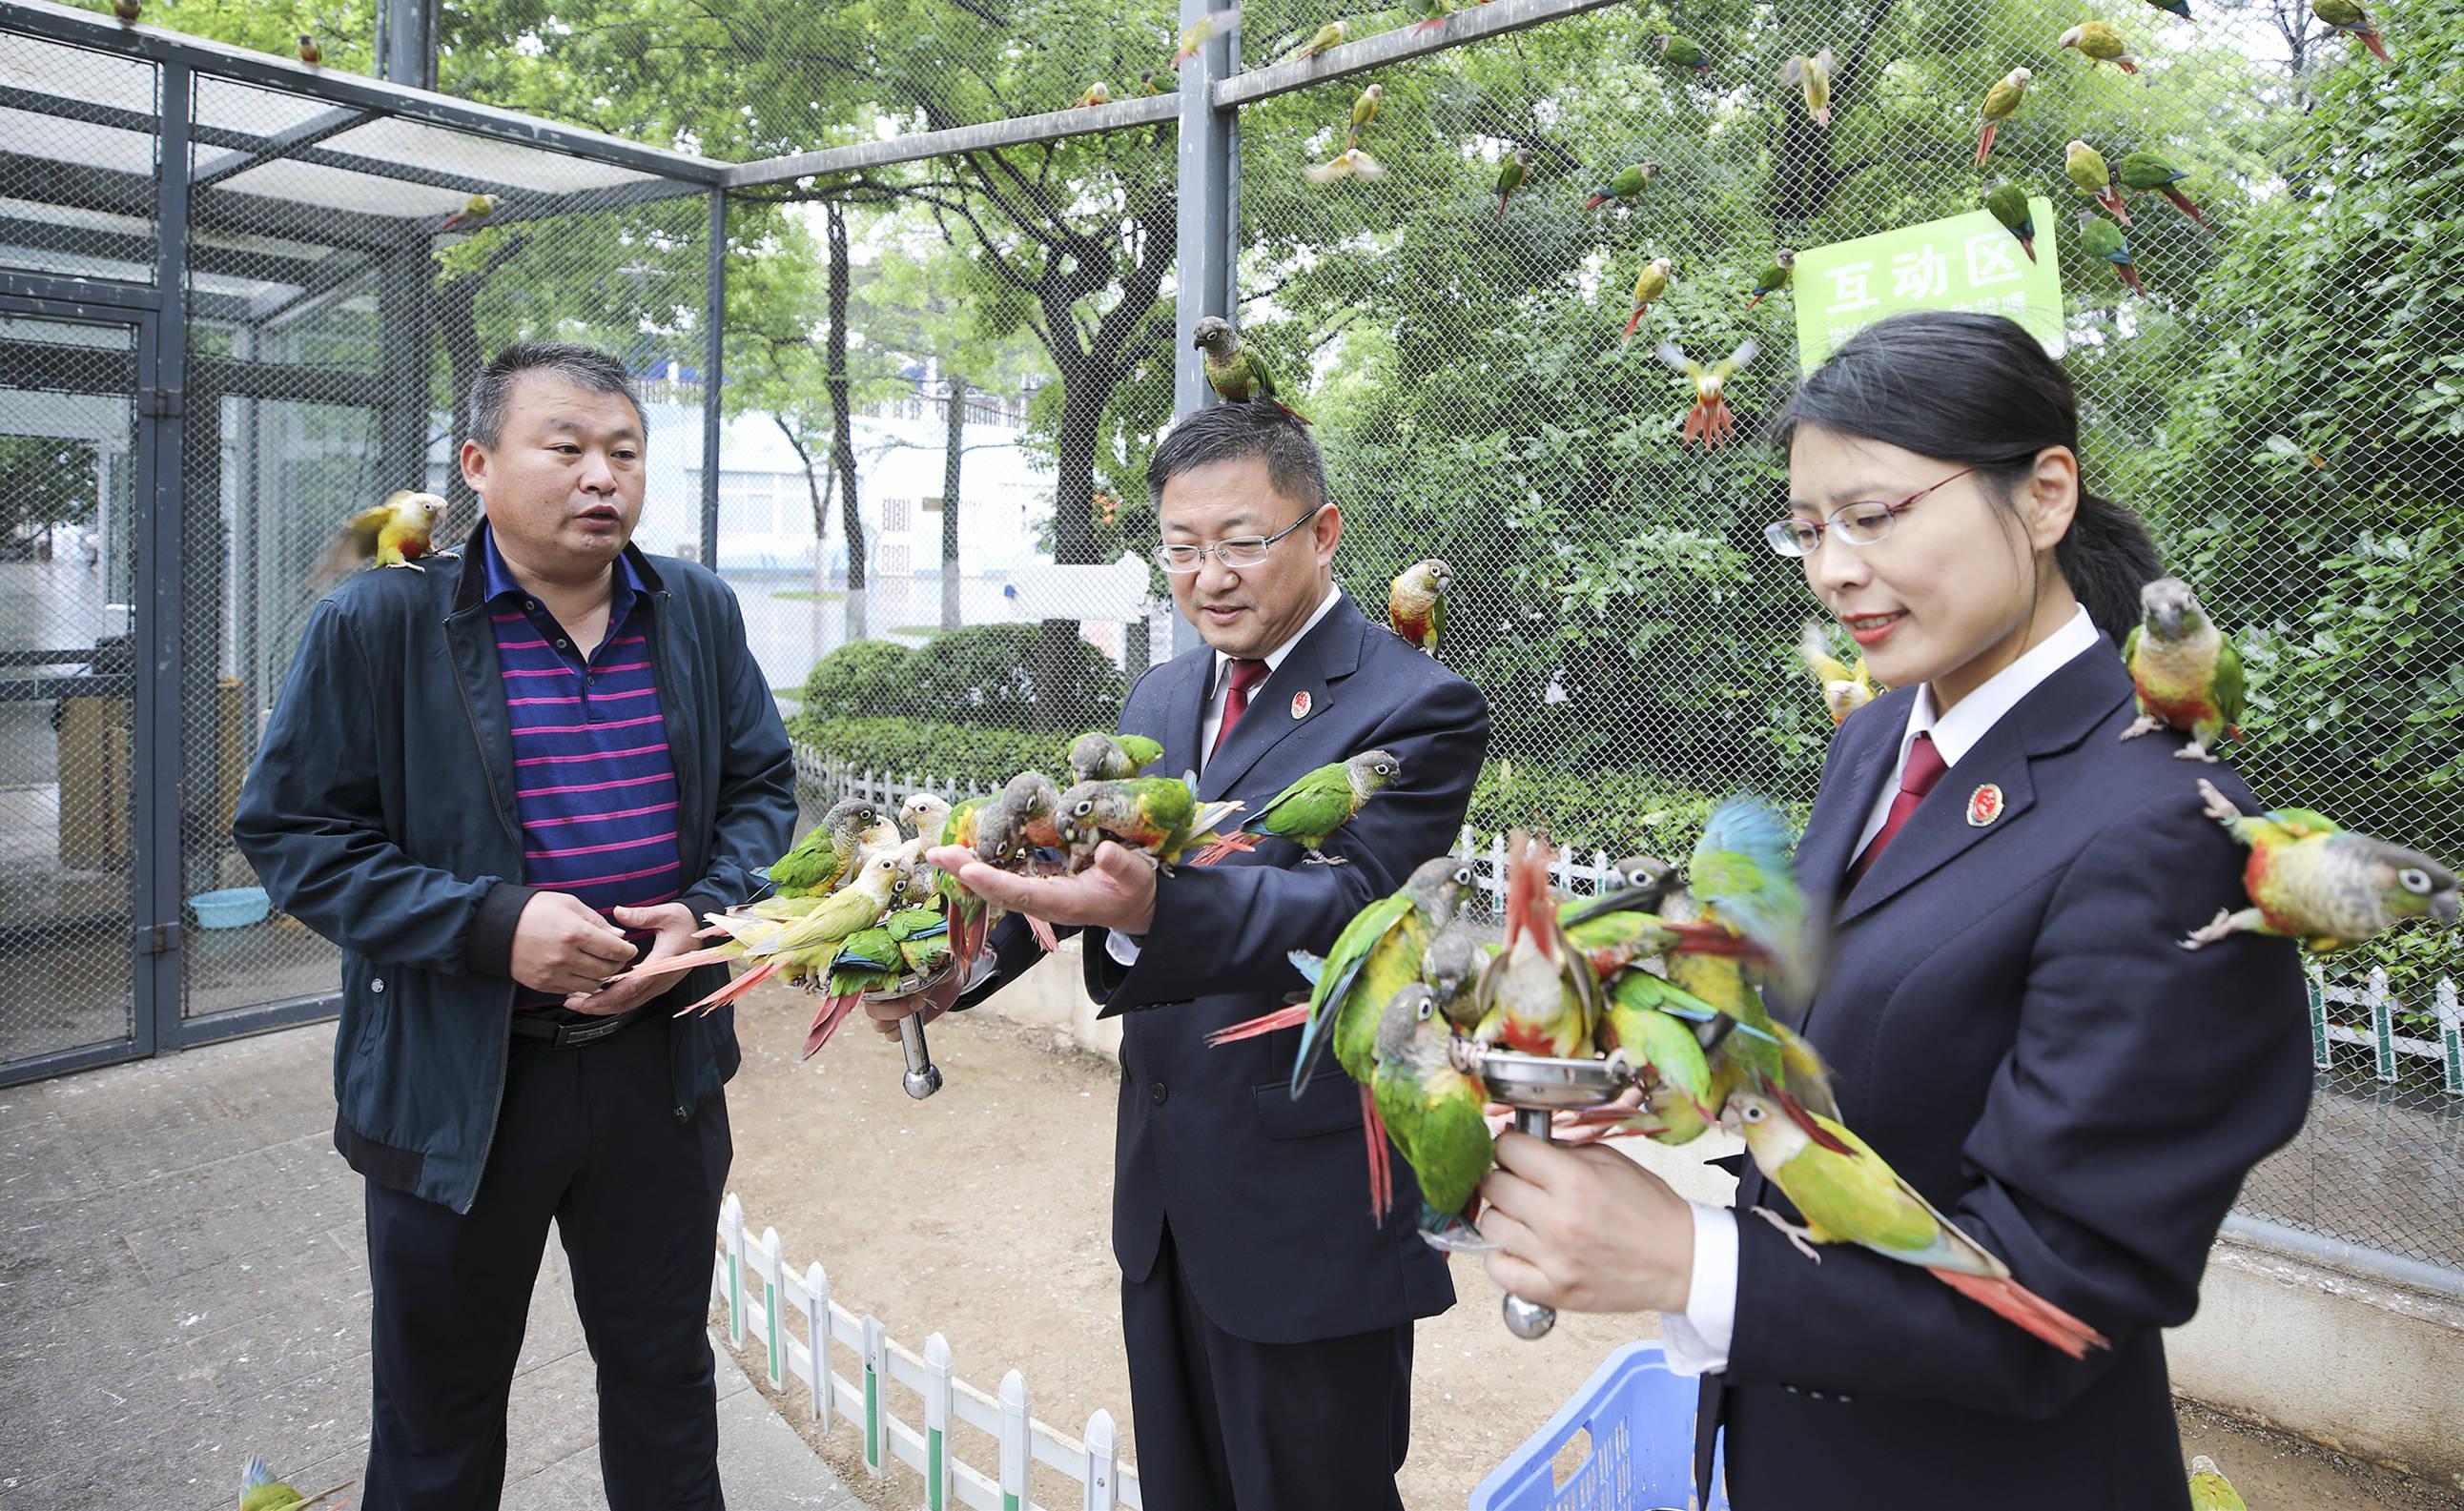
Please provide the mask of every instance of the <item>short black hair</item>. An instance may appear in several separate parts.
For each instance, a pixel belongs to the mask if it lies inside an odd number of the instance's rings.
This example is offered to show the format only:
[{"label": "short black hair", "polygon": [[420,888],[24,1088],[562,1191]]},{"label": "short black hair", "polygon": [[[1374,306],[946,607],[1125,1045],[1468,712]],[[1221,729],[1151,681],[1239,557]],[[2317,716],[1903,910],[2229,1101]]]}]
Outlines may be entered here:
[{"label": "short black hair", "polygon": [[472,436],[481,447],[494,448],[500,440],[515,382],[525,373],[541,372],[586,391],[622,395],[631,405],[647,437],[648,427],[639,397],[622,361],[604,350],[575,342],[531,341],[516,343],[501,350],[473,383],[469,396]]},{"label": "short black hair", "polygon": [[1192,412],[1175,425],[1154,455],[1145,473],[1150,499],[1159,511],[1166,482],[1174,475],[1206,465],[1250,457],[1264,458],[1274,490],[1305,510],[1314,511],[1328,501],[1323,464],[1318,449],[1302,424],[1270,403],[1220,403]]}]

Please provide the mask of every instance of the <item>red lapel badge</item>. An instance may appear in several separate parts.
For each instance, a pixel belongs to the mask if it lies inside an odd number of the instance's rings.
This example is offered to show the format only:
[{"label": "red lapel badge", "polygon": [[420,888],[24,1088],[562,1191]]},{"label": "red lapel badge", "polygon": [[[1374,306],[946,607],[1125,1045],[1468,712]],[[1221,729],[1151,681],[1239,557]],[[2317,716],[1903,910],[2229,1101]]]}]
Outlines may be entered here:
[{"label": "red lapel badge", "polygon": [[2002,816],[2005,806],[2004,795],[1998,785],[1988,783],[1978,786],[1971,795],[1967,808],[1967,821],[1970,826],[1982,828],[1994,822]]},{"label": "red lapel badge", "polygon": [[1293,694],[1289,708],[1290,717],[1295,721],[1303,719],[1309,714],[1312,706],[1311,694],[1306,690]]}]

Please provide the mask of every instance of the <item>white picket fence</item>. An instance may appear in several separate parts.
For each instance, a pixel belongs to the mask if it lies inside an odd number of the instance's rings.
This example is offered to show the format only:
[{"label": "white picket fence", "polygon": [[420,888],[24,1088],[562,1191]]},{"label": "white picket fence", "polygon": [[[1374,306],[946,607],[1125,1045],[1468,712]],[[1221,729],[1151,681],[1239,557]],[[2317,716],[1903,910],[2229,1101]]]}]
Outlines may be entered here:
[{"label": "white picket fence", "polygon": [[[731,1342],[740,1348],[749,1333],[765,1349],[767,1377],[775,1389],[792,1378],[804,1386],[810,1416],[827,1434],[842,1417],[862,1430],[864,1461],[873,1478],[883,1478],[892,1457],[925,1478],[928,1511],[964,1505],[983,1511],[1046,1511],[1029,1496],[1030,1466],[1040,1462],[1083,1487],[1082,1511],[1143,1510],[1134,1467],[1120,1461],[1118,1428],[1109,1412],[1099,1409],[1089,1417],[1082,1438],[1070,1438],[1032,1417],[1025,1381],[1017,1369],[1006,1371],[995,1397],[955,1377],[951,1348],[938,1331],[929,1335],[920,1355],[890,1339],[878,1318],[856,1315],[831,1300],[826,1273],[817,1261],[798,1275],[786,1267],[775,1227],[748,1242],[740,1200],[731,1192],[721,1206],[712,1293],[726,1305]],[[997,1444],[998,1467],[990,1475],[963,1461],[950,1440],[953,1424],[972,1428]],[[920,1400],[921,1423],[902,1419],[891,1407],[892,1385]],[[839,1375],[832,1364],[841,1351],[860,1371],[853,1380]]]},{"label": "white picket fence", "polygon": [[[2397,1032],[2395,1016],[2405,1005],[2390,992],[2385,968],[2373,968],[2360,987],[2328,985],[2313,969],[2310,979],[2310,1004],[2315,1067],[2328,1069],[2335,1043],[2358,1044],[2369,1049],[2377,1080],[2392,1083],[2402,1076],[2402,1057],[2428,1057],[2442,1062],[2444,1090],[2451,1096],[2464,1096],[2464,1004],[2454,980],[2441,977],[2431,988],[2431,1008],[2437,1038],[2433,1040]],[[2360,1008],[2367,1020],[2360,1027],[2333,1021],[2330,1007]]]}]

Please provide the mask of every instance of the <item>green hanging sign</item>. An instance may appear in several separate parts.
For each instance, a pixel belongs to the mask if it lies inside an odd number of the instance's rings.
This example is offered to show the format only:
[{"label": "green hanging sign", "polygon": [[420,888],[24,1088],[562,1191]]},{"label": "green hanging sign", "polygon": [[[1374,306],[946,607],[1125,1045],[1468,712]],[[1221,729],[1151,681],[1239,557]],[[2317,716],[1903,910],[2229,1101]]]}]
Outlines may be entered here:
[{"label": "green hanging sign", "polygon": [[2033,262],[2015,236],[1985,209],[1798,252],[1793,285],[1801,368],[1809,373],[1857,331],[1889,315],[1925,308],[2005,315],[2031,330],[2056,359],[2063,355],[2062,299],[2057,264],[2058,231],[2055,210],[2042,196],[2029,200],[2035,234]]}]

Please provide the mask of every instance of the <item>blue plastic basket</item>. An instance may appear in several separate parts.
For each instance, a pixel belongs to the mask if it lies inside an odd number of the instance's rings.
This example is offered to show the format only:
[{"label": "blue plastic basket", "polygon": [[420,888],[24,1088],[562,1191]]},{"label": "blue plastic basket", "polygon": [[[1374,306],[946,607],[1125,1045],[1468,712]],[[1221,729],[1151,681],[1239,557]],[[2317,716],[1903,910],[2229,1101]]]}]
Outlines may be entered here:
[{"label": "blue plastic basket", "polygon": [[[1698,1382],[1669,1372],[1660,1345],[1638,1343],[1621,1347],[1598,1368],[1576,1395],[1471,1492],[1468,1511],[1642,1511],[1646,1508],[1696,1508],[1691,1473]],[[1553,1460],[1568,1442],[1584,1430],[1590,1432],[1590,1453],[1560,1486],[1554,1480]],[[1714,1495],[1707,1511],[1727,1511],[1715,1476]]]},{"label": "blue plastic basket", "polygon": [[189,896],[187,901],[195,914],[200,927],[208,929],[225,929],[250,926],[263,921],[270,913],[270,901],[268,891],[259,886],[209,891]]}]

